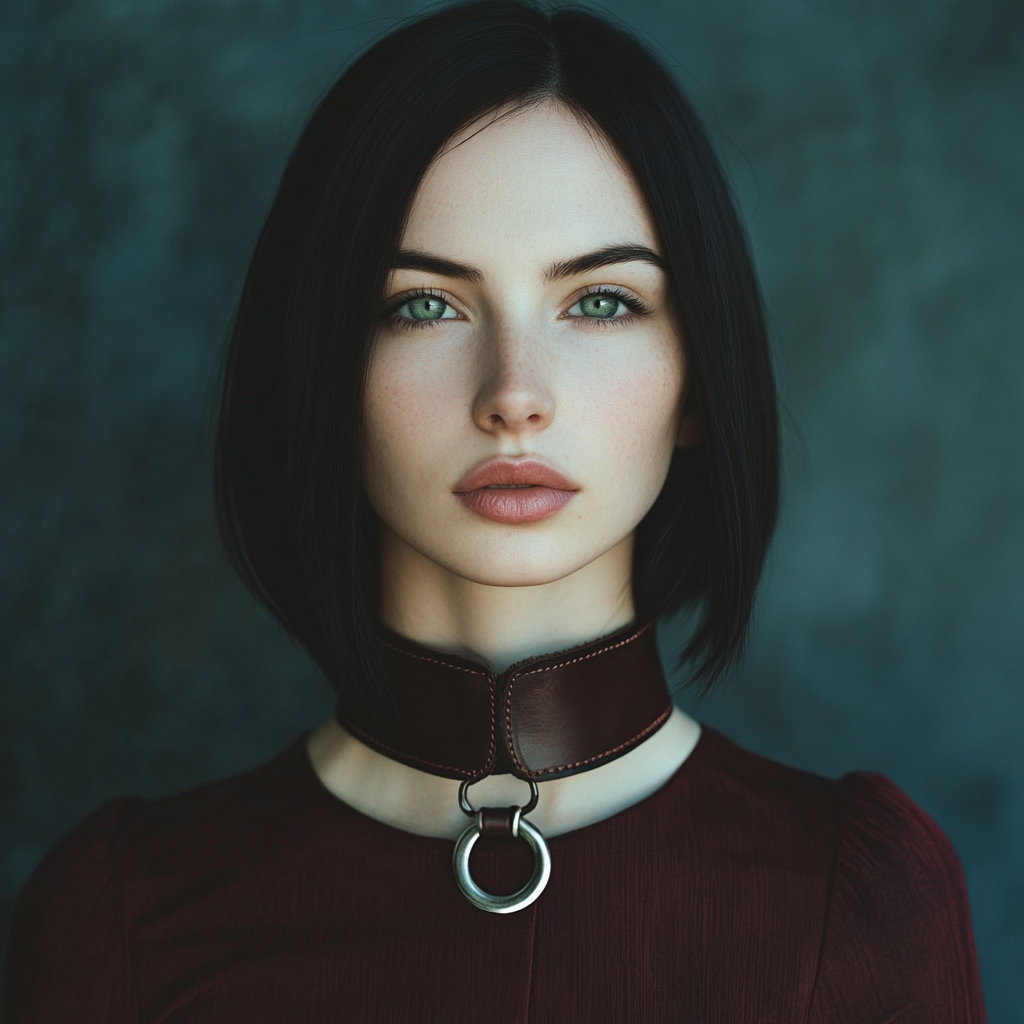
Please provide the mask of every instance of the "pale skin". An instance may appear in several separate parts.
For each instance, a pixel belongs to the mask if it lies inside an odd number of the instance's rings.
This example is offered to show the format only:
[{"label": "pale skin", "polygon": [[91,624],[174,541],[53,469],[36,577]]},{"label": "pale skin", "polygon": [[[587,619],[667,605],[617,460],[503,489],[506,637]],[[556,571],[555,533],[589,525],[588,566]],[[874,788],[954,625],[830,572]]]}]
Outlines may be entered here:
[{"label": "pale skin", "polygon": [[[500,670],[524,657],[559,650],[608,634],[635,619],[631,569],[634,530],[661,490],[675,446],[695,443],[700,427],[686,409],[685,348],[664,271],[657,231],[629,172],[605,140],[560,104],[546,102],[484,119],[449,142],[420,183],[401,242],[401,251],[438,257],[452,266],[400,266],[391,273],[385,296],[389,309],[373,342],[366,391],[366,491],[381,521],[382,622],[394,631],[433,648],[475,658]],[[314,769],[328,790],[364,814],[406,832],[455,839],[468,823],[457,804],[459,783],[422,772],[376,753],[331,719],[314,731],[307,744]],[[665,725],[629,753],[592,771],[539,784],[540,800],[529,820],[550,837],[600,821],[653,794],[679,769],[698,741],[700,725],[676,708]],[[453,495],[454,484],[478,464],[491,457],[540,458],[578,487],[569,505],[538,523],[498,523],[464,508]],[[525,804],[529,788],[514,777],[495,774],[469,790],[474,806]],[[612,263],[582,269],[573,259],[624,246]]]}]

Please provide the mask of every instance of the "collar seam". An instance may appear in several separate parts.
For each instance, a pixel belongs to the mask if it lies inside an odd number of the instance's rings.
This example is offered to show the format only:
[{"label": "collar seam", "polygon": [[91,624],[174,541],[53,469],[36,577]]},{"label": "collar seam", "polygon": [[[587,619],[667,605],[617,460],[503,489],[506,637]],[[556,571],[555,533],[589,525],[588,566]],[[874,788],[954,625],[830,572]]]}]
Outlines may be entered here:
[{"label": "collar seam", "polygon": [[[385,750],[397,755],[396,760],[406,763],[405,759],[409,758],[409,753],[392,746],[380,740],[358,727],[346,721],[344,727],[355,734],[374,748]],[[468,773],[468,778],[483,778],[490,773],[490,767],[493,763],[495,750],[494,733],[492,728],[491,740],[487,765]],[[465,768],[435,763],[414,755],[415,760],[424,765],[454,773],[462,777],[467,777],[467,772]]]},{"label": "collar seam", "polygon": [[601,753],[578,761],[540,769],[531,770],[522,765],[517,756],[514,749],[510,751],[514,764],[530,778],[533,778],[582,766],[609,756],[627,748],[634,746],[647,735],[653,732],[664,723],[671,714],[673,706],[671,702],[655,720],[634,736],[620,744]]},{"label": "collar seam", "polygon": [[518,680],[534,674],[551,671],[569,666],[592,658],[630,643],[636,639],[652,625],[648,623],[639,628],[636,632],[616,643],[605,646],[599,649],[572,659],[543,666],[520,673],[516,673],[511,677],[509,685],[509,697],[511,697],[511,688],[513,683]]}]

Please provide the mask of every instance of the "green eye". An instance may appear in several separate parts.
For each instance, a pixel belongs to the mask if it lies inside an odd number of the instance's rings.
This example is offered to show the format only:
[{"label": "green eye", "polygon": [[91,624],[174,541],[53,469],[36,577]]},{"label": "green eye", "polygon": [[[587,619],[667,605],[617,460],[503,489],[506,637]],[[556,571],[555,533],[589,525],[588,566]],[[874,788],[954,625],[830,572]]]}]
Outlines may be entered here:
[{"label": "green eye", "polygon": [[444,300],[436,296],[428,295],[422,295],[409,300],[396,310],[397,314],[411,320],[423,322],[455,318],[456,314],[454,309]]},{"label": "green eye", "polygon": [[610,319],[624,315],[628,308],[619,298],[611,294],[599,292],[585,296],[568,311],[570,316],[579,316],[600,319]]}]

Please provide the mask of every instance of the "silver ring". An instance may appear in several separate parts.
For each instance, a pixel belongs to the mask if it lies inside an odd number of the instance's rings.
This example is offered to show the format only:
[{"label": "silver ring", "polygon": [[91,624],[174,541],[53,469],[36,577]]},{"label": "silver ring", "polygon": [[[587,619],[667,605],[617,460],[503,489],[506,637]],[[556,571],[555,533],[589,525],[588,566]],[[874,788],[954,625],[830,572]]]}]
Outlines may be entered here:
[{"label": "silver ring", "polygon": [[519,817],[517,833],[531,848],[534,856],[534,868],[531,877],[524,887],[514,894],[503,896],[492,895],[482,890],[471,877],[469,866],[470,852],[481,835],[479,815],[476,821],[467,827],[456,842],[453,857],[453,865],[457,884],[467,900],[477,908],[488,912],[501,914],[517,912],[532,904],[541,894],[549,881],[551,868],[550,852],[542,833],[524,818]]}]

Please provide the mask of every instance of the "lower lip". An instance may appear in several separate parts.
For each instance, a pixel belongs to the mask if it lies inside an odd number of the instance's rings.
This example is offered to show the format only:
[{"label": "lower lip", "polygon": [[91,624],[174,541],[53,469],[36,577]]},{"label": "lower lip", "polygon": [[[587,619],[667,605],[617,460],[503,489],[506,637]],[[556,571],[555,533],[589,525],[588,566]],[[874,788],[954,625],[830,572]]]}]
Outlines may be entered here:
[{"label": "lower lip", "polygon": [[524,488],[482,488],[455,494],[463,506],[475,513],[496,522],[510,524],[530,523],[540,521],[561,510],[575,497],[576,492],[541,486]]}]

